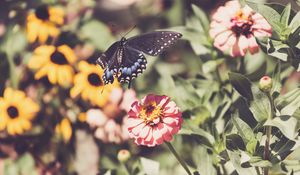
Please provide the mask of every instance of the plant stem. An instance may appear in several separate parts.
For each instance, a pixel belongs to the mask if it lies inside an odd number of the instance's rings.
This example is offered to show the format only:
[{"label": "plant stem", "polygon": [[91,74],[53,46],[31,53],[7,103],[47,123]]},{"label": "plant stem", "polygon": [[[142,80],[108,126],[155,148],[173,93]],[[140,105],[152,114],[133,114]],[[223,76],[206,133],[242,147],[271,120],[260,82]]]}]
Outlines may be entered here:
[{"label": "plant stem", "polygon": [[[270,158],[270,152],[269,148],[270,142],[272,131],[272,126],[266,126],[266,137],[267,137],[266,139],[264,151],[264,160],[269,160]],[[269,91],[267,94],[266,94],[269,100],[271,107],[270,115],[268,117],[269,120],[272,120],[274,115],[275,109],[275,108],[272,96],[271,95]],[[268,175],[269,173],[269,167],[265,167],[263,170],[264,175]]]},{"label": "plant stem", "polygon": [[261,175],[260,172],[259,168],[257,167],[255,167],[255,168],[257,175]]},{"label": "plant stem", "polygon": [[19,80],[16,72],[16,66],[14,62],[14,56],[12,52],[11,53],[11,48],[14,47],[12,42],[7,41],[6,46],[6,56],[8,61],[9,67],[9,74],[12,87],[16,89],[18,88],[18,84]]},{"label": "plant stem", "polygon": [[173,154],[179,162],[183,168],[184,168],[188,175],[192,175],[192,174],[184,160],[181,159],[181,158],[174,148],[170,142],[165,142],[169,149]]}]

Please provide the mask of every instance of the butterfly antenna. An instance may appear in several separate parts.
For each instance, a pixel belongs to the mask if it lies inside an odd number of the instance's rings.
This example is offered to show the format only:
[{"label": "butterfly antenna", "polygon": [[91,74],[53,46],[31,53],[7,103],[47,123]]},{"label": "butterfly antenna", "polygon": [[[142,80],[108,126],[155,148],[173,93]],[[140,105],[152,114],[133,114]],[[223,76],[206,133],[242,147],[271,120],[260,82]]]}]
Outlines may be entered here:
[{"label": "butterfly antenna", "polygon": [[137,27],[137,25],[135,25],[126,33],[125,34],[123,37],[125,37],[127,35]]}]

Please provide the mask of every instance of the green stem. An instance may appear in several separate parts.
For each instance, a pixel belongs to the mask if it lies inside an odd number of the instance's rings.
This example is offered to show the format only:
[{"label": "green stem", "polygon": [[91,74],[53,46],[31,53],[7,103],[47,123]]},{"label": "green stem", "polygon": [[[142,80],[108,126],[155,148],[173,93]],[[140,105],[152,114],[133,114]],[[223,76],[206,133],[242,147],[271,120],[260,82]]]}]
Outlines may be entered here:
[{"label": "green stem", "polygon": [[[270,152],[269,148],[270,142],[272,131],[272,126],[266,126],[266,137],[267,137],[266,139],[264,151],[264,160],[269,160],[270,158]],[[267,94],[266,94],[268,98],[271,105],[270,117],[269,115],[268,118],[270,120],[272,120],[274,115],[275,109],[275,107],[273,99],[269,91]],[[263,175],[268,175],[269,173],[269,167],[265,167],[263,173],[265,174]]]},{"label": "green stem", "polygon": [[246,70],[245,69],[245,58],[244,57],[240,57],[239,60],[240,60],[239,65],[239,71],[241,74],[245,74]]},{"label": "green stem", "polygon": [[11,48],[14,47],[12,42],[8,42],[7,40],[6,49],[6,56],[8,61],[9,67],[9,72],[11,84],[13,88],[17,89],[18,87],[18,81],[19,83],[18,77],[16,71],[16,66],[14,62],[14,57],[12,52],[11,54]]},{"label": "green stem", "polygon": [[261,175],[260,172],[259,168],[257,167],[255,167],[255,168],[257,175]]},{"label": "green stem", "polygon": [[185,170],[186,171],[188,175],[192,175],[192,174],[187,165],[181,158],[174,148],[170,142],[165,142],[169,149],[173,154]]}]

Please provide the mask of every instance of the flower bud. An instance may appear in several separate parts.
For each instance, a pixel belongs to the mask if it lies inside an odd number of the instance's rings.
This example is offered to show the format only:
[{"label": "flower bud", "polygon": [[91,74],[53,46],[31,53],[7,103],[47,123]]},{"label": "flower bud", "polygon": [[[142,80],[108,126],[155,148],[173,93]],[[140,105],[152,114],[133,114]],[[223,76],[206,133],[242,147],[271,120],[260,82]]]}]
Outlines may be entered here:
[{"label": "flower bud", "polygon": [[272,79],[268,76],[264,76],[260,79],[259,84],[260,91],[261,90],[264,92],[270,92],[270,91],[272,87]]},{"label": "flower bud", "polygon": [[124,163],[128,161],[131,156],[130,152],[128,150],[124,149],[123,149],[119,151],[117,157],[120,162]]}]

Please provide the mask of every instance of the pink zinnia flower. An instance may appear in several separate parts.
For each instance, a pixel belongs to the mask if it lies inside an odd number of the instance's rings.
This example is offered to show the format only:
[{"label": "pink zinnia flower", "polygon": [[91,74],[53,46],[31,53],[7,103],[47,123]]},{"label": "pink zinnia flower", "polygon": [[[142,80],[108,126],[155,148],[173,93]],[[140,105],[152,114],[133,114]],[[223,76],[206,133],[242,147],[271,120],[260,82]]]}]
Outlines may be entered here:
[{"label": "pink zinnia flower", "polygon": [[165,141],[171,141],[173,135],[177,133],[180,130],[182,121],[182,115],[175,103],[176,102],[170,101],[169,97],[165,96],[161,96],[155,95],[150,94],[143,98],[141,102],[136,101],[132,104],[131,109],[128,113],[129,117],[127,123],[128,125],[129,137],[134,138],[136,144],[151,147],[162,144]]},{"label": "pink zinnia flower", "polygon": [[259,47],[256,41],[255,37],[262,37],[266,36],[270,37],[272,34],[272,29],[269,23],[265,20],[263,16],[255,12],[249,7],[247,5],[242,8],[238,0],[226,2],[225,6],[220,6],[212,16],[211,28],[209,32],[211,37],[214,38],[214,46],[224,52],[228,50],[233,57],[238,56],[244,56],[249,49],[251,55],[259,51]]}]

